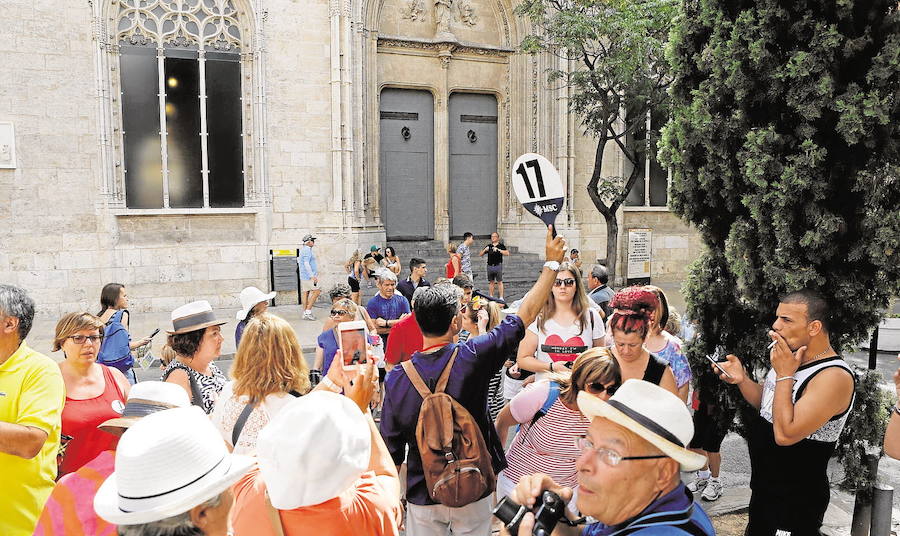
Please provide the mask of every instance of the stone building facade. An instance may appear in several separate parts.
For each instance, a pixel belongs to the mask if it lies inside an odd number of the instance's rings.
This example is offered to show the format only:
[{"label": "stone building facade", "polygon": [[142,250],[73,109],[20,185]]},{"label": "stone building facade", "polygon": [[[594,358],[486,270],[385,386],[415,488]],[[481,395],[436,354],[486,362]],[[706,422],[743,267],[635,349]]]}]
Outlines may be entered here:
[{"label": "stone building facade", "polygon": [[[95,306],[102,284],[113,281],[127,284],[136,310],[168,310],[191,299],[209,298],[214,307],[233,307],[243,286],[269,287],[269,250],[295,248],[308,231],[318,236],[317,251],[326,279],[337,281],[352,250],[398,238],[449,240],[463,229],[500,230],[508,243],[538,252],[543,224],[521,209],[510,187],[510,166],[519,154],[538,151],[557,165],[568,196],[557,224],[587,260],[605,256],[605,225],[585,192],[596,146],[567,111],[567,93],[548,87],[543,76],[552,59],[519,53],[516,46],[529,30],[509,0],[87,0],[75,2],[12,0],[0,4],[4,27],[0,33],[0,144],[11,131],[16,161],[0,161],[0,280],[27,287],[48,314]],[[679,280],[700,246],[696,235],[663,207],[639,200],[621,213],[620,228],[653,228],[653,280]],[[610,149],[604,174],[623,175],[621,158]],[[621,240],[620,272],[624,269],[626,240]]]}]

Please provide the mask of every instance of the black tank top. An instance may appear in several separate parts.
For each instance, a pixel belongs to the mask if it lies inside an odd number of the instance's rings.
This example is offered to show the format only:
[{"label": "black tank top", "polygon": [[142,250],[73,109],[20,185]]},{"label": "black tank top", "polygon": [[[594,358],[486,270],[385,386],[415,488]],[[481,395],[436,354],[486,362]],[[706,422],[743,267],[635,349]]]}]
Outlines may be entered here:
[{"label": "black tank top", "polygon": [[668,365],[668,363],[654,353],[650,353],[650,357],[642,379],[655,385],[659,385],[665,370]]}]

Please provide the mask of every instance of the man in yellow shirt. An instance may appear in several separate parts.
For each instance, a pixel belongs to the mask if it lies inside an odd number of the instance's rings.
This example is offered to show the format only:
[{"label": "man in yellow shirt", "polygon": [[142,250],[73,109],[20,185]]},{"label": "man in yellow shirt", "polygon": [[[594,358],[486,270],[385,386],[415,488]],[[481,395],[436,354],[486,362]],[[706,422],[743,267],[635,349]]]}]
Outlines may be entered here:
[{"label": "man in yellow shirt", "polygon": [[65,388],[59,368],[51,359],[30,349],[24,341],[30,330],[34,315],[34,302],[21,288],[0,284],[0,473],[3,483],[3,498],[0,502],[0,534],[7,536],[31,535],[43,506],[53,487],[57,472],[56,457],[60,442],[61,415],[65,399]]}]

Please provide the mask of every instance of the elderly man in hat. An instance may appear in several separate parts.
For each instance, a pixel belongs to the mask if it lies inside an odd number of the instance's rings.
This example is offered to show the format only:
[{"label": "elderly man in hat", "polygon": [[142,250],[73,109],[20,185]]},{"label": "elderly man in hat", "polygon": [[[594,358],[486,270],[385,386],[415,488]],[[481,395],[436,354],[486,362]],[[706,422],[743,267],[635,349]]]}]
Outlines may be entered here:
[{"label": "elderly man in hat", "polygon": [[[701,467],[706,458],[685,448],[693,435],[693,423],[688,410],[677,396],[660,387],[641,380],[631,379],[626,381],[607,402],[585,392],[578,393],[578,405],[582,413],[592,420],[587,436],[575,440],[582,453],[575,463],[578,470],[577,506],[582,515],[592,517],[599,522],[587,525],[582,534],[586,536],[614,534],[684,534],[714,536],[714,530],[708,517],[681,481],[679,471],[692,471]],[[554,491],[566,502],[572,497],[573,490],[559,486],[545,474],[533,474],[522,478],[510,498],[530,510],[544,490]],[[524,516],[517,535],[531,535],[536,518],[530,511]],[[562,526],[555,534],[578,534],[577,530]]]},{"label": "elderly man in hat", "polygon": [[311,310],[321,292],[319,284],[317,261],[313,249],[317,238],[310,234],[303,236],[303,246],[301,246],[297,260],[298,264],[301,287],[300,289],[301,297],[301,301],[304,308],[303,318],[306,320],[316,320]]},{"label": "elderly man in hat", "polygon": [[[114,469],[115,450],[109,450],[102,453],[76,471],[63,476],[57,483],[44,507],[34,534],[38,536],[61,534],[68,536],[88,535],[105,536],[115,536],[117,532],[116,526],[105,521],[97,516],[93,507],[94,496],[105,478],[112,474]],[[102,423],[97,427],[103,431],[119,437],[131,426],[146,415],[173,408],[190,406],[190,401],[183,389],[174,384],[156,381],[144,381],[131,387],[122,415]]]},{"label": "elderly man in hat", "polygon": [[164,410],[147,416],[130,427],[121,438],[115,455],[115,470],[100,487],[94,499],[94,509],[101,518],[110,523],[118,525],[118,534],[125,536],[174,536],[185,535],[226,536],[230,533],[228,518],[234,499],[230,487],[252,467],[253,458],[229,453],[218,431],[201,409],[193,407]]}]

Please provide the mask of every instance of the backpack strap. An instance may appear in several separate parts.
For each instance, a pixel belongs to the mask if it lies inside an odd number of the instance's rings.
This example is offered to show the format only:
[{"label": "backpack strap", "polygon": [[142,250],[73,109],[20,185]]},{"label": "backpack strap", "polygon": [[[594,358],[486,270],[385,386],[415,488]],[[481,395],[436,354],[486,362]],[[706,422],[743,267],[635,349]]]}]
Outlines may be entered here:
[{"label": "backpack strap", "polygon": [[531,421],[529,426],[533,426],[539,419],[547,414],[560,395],[560,387],[558,383],[552,380],[549,384],[549,390],[547,398],[542,406],[534,416]]},{"label": "backpack strap", "polygon": [[411,382],[423,399],[431,394],[444,392],[449,378],[449,374],[458,352],[458,345],[454,350],[437,383],[435,391],[431,391],[413,365],[412,359],[402,362],[401,365],[406,373]]},{"label": "backpack strap", "polygon": [[172,372],[177,369],[181,369],[184,370],[188,377],[191,391],[192,405],[194,405],[202,407],[202,395],[199,386],[191,373],[191,370],[185,365],[178,363],[182,366],[177,365],[165,371],[162,377],[161,381],[165,381]]},{"label": "backpack strap", "polygon": [[449,379],[450,373],[459,349],[459,346],[456,346],[448,362],[439,378],[434,393],[443,393],[445,390]]},{"label": "backpack strap", "polygon": [[236,447],[240,435],[249,417],[256,405],[255,403],[247,403],[238,417],[233,428],[232,435],[232,446]]}]

